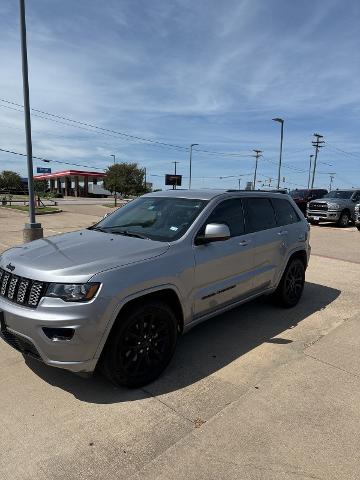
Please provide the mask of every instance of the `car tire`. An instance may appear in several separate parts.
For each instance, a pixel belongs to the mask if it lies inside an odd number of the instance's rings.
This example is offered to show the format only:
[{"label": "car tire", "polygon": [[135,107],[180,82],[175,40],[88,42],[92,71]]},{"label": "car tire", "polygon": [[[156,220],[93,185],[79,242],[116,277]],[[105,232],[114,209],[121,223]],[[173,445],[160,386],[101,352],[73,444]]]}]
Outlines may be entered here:
[{"label": "car tire", "polygon": [[346,212],[342,212],[339,219],[337,223],[338,226],[342,228],[346,228],[349,224],[351,219],[349,213],[345,211]]},{"label": "car tire", "polygon": [[176,316],[170,307],[165,303],[158,301],[152,301],[142,305],[138,305],[126,311],[123,319],[121,313],[117,323],[111,332],[100,362],[101,369],[107,378],[116,385],[131,388],[141,387],[157,379],[169,363],[174,353],[177,344],[178,324]]},{"label": "car tire", "polygon": [[356,225],[356,227],[358,230],[359,232],[360,230],[360,225]]},{"label": "car tire", "polygon": [[290,259],[283,274],[279,284],[276,290],[272,296],[273,299],[276,304],[284,308],[293,308],[299,301],[303,292],[305,281],[305,267],[303,261],[298,258]]}]

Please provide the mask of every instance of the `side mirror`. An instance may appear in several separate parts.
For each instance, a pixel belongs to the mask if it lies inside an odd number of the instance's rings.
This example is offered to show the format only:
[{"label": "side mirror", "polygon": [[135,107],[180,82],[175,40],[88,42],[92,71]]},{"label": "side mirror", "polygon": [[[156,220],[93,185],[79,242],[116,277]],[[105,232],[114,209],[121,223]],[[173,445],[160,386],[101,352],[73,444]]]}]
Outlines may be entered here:
[{"label": "side mirror", "polygon": [[204,235],[198,236],[196,240],[196,244],[204,244],[213,242],[222,241],[228,240],[231,236],[230,231],[228,226],[224,224],[212,223],[206,224]]}]

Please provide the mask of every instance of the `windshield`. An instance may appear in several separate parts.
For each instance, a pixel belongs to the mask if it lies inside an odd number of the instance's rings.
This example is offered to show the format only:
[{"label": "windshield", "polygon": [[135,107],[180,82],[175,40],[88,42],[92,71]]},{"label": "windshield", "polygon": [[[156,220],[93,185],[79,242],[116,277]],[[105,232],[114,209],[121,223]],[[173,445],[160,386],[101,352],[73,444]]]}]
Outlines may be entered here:
[{"label": "windshield", "polygon": [[176,240],[182,236],[188,229],[207,203],[205,200],[165,197],[141,197],[120,208],[91,228],[108,233],[132,236],[167,242]]},{"label": "windshield", "polygon": [[293,198],[305,198],[309,195],[309,191],[307,190],[293,190],[290,192],[290,196]]},{"label": "windshield", "polygon": [[346,199],[350,199],[352,196],[354,192],[355,191],[342,191],[334,190],[336,191],[332,191],[325,195],[324,198],[331,198]]}]

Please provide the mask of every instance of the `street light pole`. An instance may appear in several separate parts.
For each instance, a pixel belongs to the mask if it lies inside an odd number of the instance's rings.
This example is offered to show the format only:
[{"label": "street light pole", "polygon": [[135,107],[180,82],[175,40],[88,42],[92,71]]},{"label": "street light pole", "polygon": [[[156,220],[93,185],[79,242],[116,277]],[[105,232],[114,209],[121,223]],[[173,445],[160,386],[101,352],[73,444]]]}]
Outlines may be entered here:
[{"label": "street light pole", "polygon": [[[116,208],[117,204],[117,198],[116,189],[116,185],[114,185],[114,205]],[[116,161],[116,159],[115,154],[110,154],[111,157],[113,157],[113,164],[115,167]],[[117,173],[115,172],[114,172],[115,174]],[[116,177],[117,179],[117,174]]]},{"label": "street light pole", "polygon": [[192,150],[194,146],[198,146],[200,144],[195,143],[190,145],[190,158],[189,175],[189,190],[191,189],[192,171]]},{"label": "street light pole", "polygon": [[284,120],[278,117],[271,120],[281,123],[281,131],[280,148],[279,163],[278,170],[278,174],[277,189],[281,188],[280,187],[281,170],[282,156],[283,138],[284,124]]},{"label": "street light pole", "polygon": [[29,223],[26,223],[23,232],[24,241],[26,242],[38,239],[43,237],[43,230],[40,223],[36,223],[35,208],[34,182],[33,175],[33,161],[32,148],[31,125],[28,73],[27,45],[26,34],[26,27],[25,4],[25,0],[19,0],[20,16],[20,28],[21,44],[22,66],[23,92],[24,105],[25,127],[26,140],[27,158],[28,184],[29,196]]},{"label": "street light pole", "polygon": [[309,170],[308,181],[308,185],[307,187],[309,191],[310,186],[311,170],[312,163],[312,159],[314,156],[312,153],[310,156]]}]

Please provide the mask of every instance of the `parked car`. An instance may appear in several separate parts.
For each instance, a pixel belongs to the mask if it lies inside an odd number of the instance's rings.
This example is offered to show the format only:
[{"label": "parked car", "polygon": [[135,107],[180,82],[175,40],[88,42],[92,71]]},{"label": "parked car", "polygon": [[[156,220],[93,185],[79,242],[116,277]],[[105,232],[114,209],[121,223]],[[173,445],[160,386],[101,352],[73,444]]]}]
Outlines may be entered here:
[{"label": "parked car", "polygon": [[355,207],[355,224],[356,228],[360,231],[360,203],[358,203]]},{"label": "parked car", "polygon": [[307,203],[315,199],[319,199],[323,197],[323,196],[329,192],[325,189],[295,189],[290,192],[291,196],[297,205],[304,215],[306,214]]},{"label": "parked car", "polygon": [[308,223],[289,196],[270,192],[186,191],[176,190],[147,194],[127,204],[88,229],[41,239],[6,251],[0,256],[0,316],[2,337],[13,347],[49,365],[77,372],[92,372],[97,365],[115,384],[137,387],[154,380],[166,367],[174,353],[178,336],[200,322],[261,295],[271,295],[282,307],[294,307],[301,298],[310,251]]},{"label": "parked car", "polygon": [[348,226],[351,221],[355,221],[355,204],[360,201],[360,190],[348,189],[350,190],[337,190],[331,191],[322,198],[314,200],[308,203],[307,212],[307,217],[310,223],[316,224],[322,221],[337,223],[338,226],[343,227]]}]

